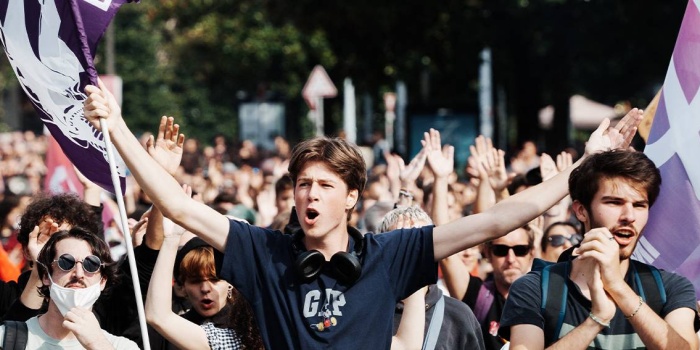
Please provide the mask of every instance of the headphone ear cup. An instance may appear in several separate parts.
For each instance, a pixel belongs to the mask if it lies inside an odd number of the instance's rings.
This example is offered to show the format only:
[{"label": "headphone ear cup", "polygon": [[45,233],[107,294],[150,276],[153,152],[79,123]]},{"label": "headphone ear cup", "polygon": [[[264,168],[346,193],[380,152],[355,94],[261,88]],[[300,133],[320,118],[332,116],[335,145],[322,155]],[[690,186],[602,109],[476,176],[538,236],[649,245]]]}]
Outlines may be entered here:
[{"label": "headphone ear cup", "polygon": [[362,267],[358,258],[353,254],[345,252],[337,252],[331,258],[331,263],[337,280],[346,285],[352,285],[361,277]]},{"label": "headphone ear cup", "polygon": [[325,262],[325,258],[322,253],[316,250],[311,250],[300,253],[295,261],[295,268],[298,275],[304,282],[308,282],[314,280],[320,273]]}]

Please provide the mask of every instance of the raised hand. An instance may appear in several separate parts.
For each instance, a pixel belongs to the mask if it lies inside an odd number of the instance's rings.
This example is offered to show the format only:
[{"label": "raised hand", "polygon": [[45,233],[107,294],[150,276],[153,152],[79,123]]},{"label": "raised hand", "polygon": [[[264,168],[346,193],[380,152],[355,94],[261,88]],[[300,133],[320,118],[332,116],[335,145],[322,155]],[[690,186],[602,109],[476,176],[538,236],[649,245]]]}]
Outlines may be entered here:
[{"label": "raised hand", "polygon": [[633,138],[642,119],[643,111],[634,107],[614,127],[610,127],[610,120],[606,118],[592,134],[586,144],[585,153],[589,155],[614,149],[627,149]]},{"label": "raised hand", "polygon": [[431,128],[429,131],[424,133],[424,138],[421,142],[424,148],[427,158],[427,160],[436,178],[449,176],[454,171],[454,147],[449,145],[441,146],[441,139],[439,131]]},{"label": "raised hand", "polygon": [[578,248],[573,252],[580,255],[578,259],[583,260],[591,259],[595,261],[599,267],[601,278],[605,289],[619,286],[621,284],[625,284],[624,277],[620,273],[620,269],[619,246],[610,230],[604,227],[599,227],[591,230],[586,233],[583,240]]},{"label": "raised hand", "polygon": [[505,167],[504,152],[493,147],[491,139],[480,135],[475,140],[475,144],[469,147],[471,155],[469,161],[469,168],[474,169],[469,173],[473,175],[478,174],[479,179],[483,181],[488,181],[495,194],[503,191],[510,183],[515,174],[508,174]]},{"label": "raised hand", "polygon": [[557,155],[556,164],[557,170],[560,172],[566,169],[573,164],[573,160],[571,154],[565,151],[563,151]]},{"label": "raised hand", "polygon": [[[426,159],[426,153],[424,147],[409,163],[409,164],[404,166],[399,173],[399,177],[403,185],[415,185],[416,181],[420,175],[425,165]],[[403,163],[403,159],[401,159],[401,163]]]},{"label": "raised hand", "polygon": [[552,157],[545,153],[540,156],[540,173],[543,181],[550,179],[557,175],[559,171],[555,162]]},{"label": "raised hand", "polygon": [[35,261],[39,253],[51,236],[59,230],[63,230],[68,228],[67,224],[60,225],[49,218],[46,218],[30,232],[27,247],[29,255],[28,260]]},{"label": "raised hand", "polygon": [[102,81],[98,79],[98,87],[91,85],[87,85],[85,88],[85,92],[88,97],[84,103],[84,116],[92,126],[98,130],[101,130],[100,121],[103,118],[113,123],[120,121],[122,117],[121,114],[121,109],[113,95],[106,87]]},{"label": "raised hand", "polygon": [[163,116],[161,119],[156,140],[152,134],[147,141],[146,148],[151,157],[159,163],[169,174],[174,175],[179,167],[182,158],[185,135],[179,132],[179,125],[174,123],[174,118]]}]

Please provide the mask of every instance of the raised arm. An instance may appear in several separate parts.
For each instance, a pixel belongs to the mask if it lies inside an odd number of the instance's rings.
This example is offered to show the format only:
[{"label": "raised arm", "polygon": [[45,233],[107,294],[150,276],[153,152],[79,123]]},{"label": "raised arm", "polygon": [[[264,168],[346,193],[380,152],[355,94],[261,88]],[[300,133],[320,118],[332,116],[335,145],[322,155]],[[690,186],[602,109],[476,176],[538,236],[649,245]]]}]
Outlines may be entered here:
[{"label": "raised arm", "polygon": [[428,288],[427,286],[420,289],[410,296],[403,300],[404,306],[403,312],[397,333],[392,337],[391,350],[396,350],[421,349],[424,341],[425,317],[425,298]]},{"label": "raised arm", "polygon": [[204,329],[197,325],[176,314],[172,310],[172,281],[173,269],[181,236],[185,231],[181,228],[166,220],[161,227],[165,227],[163,234],[164,238],[150,282],[145,305],[145,312],[148,323],[165,338],[179,349],[205,349],[209,348],[208,340]]},{"label": "raised arm", "polygon": [[84,108],[86,118],[96,129],[101,130],[100,119],[105,119],[109,121],[109,133],[116,148],[141,187],[165,216],[199,236],[218,250],[223,251],[228,233],[229,226],[228,219],[206,205],[193,200],[184,193],[175,179],[171,176],[146,152],[123,120],[120,108],[112,95],[100,81],[100,88],[88,85],[85,90],[88,95]]},{"label": "raised arm", "polygon": [[[150,156],[168,172],[171,176],[176,173],[180,164],[182,158],[185,135],[179,132],[179,126],[175,124],[173,118],[163,116],[161,119],[156,139],[152,134],[148,139],[146,145],[146,149]],[[162,231],[163,215],[157,206],[152,207],[148,216],[150,220],[146,227],[146,232],[143,239],[143,243],[151,249],[157,250],[160,249],[163,239]]]},{"label": "raised arm", "polygon": [[[563,171],[573,164],[572,157],[568,152],[564,151],[557,155],[556,164],[550,155],[545,154],[547,153],[541,155],[540,169],[543,182],[555,176],[558,172]],[[568,220],[568,211],[571,201],[568,195],[549,209],[544,215],[543,230],[553,223]]]},{"label": "raised arm", "polygon": [[480,135],[475,140],[475,144],[470,147],[469,167],[472,168],[472,172],[477,173],[480,181],[479,184],[477,198],[474,207],[474,213],[482,212],[491,207],[497,202],[509,197],[507,187],[512,180],[515,174],[508,174],[505,167],[504,152],[493,147],[491,139]]},{"label": "raised arm", "polygon": [[641,119],[641,111],[635,108],[631,111],[614,127],[610,128],[610,122],[607,118],[591,136],[587,144],[585,153],[577,163],[561,172],[551,179],[508,198],[498,203],[493,207],[482,213],[461,218],[448,224],[437,227],[434,231],[434,250],[436,262],[459,251],[501,236],[521,226],[540,215],[563,198],[568,192],[568,178],[572,170],[580,164],[588,155],[611,149],[627,148]]},{"label": "raised arm", "polygon": [[[424,134],[424,140],[421,141],[425,150],[430,150],[427,152],[428,162],[435,178],[433,188],[433,205],[431,209],[431,213],[434,224],[438,226],[448,223],[449,219],[448,210],[448,177],[454,169],[454,146],[448,146],[442,147],[440,133],[436,130],[432,129]],[[468,286],[470,276],[467,268],[458,254],[454,254],[440,261],[440,265],[442,269],[445,284],[451,296],[461,300]],[[484,180],[484,182],[488,185],[488,180]]]}]

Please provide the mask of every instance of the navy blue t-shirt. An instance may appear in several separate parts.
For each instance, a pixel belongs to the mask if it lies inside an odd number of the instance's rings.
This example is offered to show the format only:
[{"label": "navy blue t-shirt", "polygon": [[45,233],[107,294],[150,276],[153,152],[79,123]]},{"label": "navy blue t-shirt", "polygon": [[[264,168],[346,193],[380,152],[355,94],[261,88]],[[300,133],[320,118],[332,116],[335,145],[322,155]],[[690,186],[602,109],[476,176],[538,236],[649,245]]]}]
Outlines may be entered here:
[{"label": "navy blue t-shirt", "polygon": [[[229,234],[225,248],[221,276],[235,286],[249,301],[255,313],[266,348],[271,349],[315,349],[319,348],[348,349],[389,349],[391,341],[393,316],[396,303],[426,285],[435,283],[437,278],[437,264],[434,259],[432,226],[392,231],[381,235],[364,235],[364,249],[362,255],[362,275],[354,285],[344,285],[334,279],[329,268],[325,268],[318,279],[304,284],[294,271],[296,255],[292,246],[293,236],[231,220]],[[355,244],[350,236],[351,247]]]}]

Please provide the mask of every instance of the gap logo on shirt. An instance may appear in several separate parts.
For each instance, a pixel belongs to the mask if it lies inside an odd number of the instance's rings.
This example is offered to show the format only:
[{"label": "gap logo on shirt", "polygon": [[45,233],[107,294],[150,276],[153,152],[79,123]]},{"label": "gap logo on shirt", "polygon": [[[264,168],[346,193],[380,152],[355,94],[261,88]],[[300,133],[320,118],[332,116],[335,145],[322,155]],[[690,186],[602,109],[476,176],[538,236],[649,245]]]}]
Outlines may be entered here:
[{"label": "gap logo on shirt", "polygon": [[[346,304],[345,298],[343,292],[327,288],[324,296],[322,290],[312,290],[307,293],[304,298],[303,315],[312,322],[310,324],[311,328],[320,331],[328,330],[332,327],[336,326],[338,322],[337,316],[342,316],[341,308]],[[315,322],[314,319],[318,317],[324,318],[321,322]]]}]

